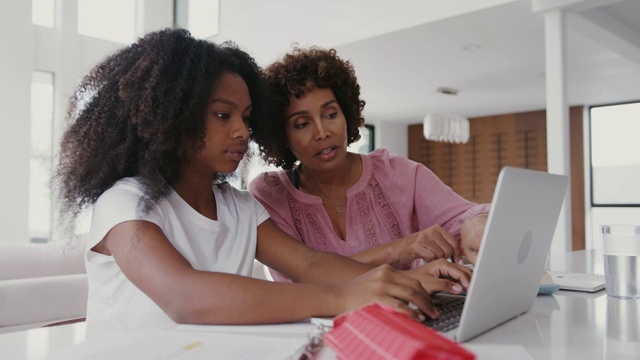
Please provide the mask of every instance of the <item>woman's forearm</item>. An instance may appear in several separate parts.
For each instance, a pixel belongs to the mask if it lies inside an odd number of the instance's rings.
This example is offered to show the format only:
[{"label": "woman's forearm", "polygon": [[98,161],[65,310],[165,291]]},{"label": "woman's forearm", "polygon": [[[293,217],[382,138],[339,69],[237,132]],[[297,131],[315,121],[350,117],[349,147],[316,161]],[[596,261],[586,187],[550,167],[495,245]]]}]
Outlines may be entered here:
[{"label": "woman's forearm", "polygon": [[[400,239],[395,241],[369,249],[351,256],[350,258],[359,262],[375,266],[386,264],[394,264],[402,261],[400,255],[401,251],[399,250],[404,239]],[[407,259],[408,262],[413,259]]]}]

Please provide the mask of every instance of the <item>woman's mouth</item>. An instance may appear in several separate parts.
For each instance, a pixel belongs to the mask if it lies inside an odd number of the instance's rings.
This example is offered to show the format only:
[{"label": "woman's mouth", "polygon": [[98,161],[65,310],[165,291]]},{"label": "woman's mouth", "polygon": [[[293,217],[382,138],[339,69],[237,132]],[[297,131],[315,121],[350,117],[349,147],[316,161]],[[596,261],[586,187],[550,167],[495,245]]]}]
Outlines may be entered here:
[{"label": "woman's mouth", "polygon": [[323,149],[315,154],[317,155],[315,156],[322,158],[331,157],[335,155],[337,151],[338,147],[334,146]]}]

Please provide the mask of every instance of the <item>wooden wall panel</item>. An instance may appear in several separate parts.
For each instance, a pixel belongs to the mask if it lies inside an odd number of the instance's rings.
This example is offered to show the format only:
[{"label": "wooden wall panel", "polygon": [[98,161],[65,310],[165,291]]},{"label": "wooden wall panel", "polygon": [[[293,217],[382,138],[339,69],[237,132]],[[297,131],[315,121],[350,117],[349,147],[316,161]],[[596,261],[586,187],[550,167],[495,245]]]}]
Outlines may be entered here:
[{"label": "wooden wall panel", "polygon": [[[530,112],[483,117],[470,119],[470,140],[465,144],[453,144],[426,140],[423,135],[423,124],[410,125],[408,130],[409,150],[409,158],[423,164],[432,170],[441,180],[466,199],[480,203],[491,202],[499,172],[505,165],[543,171],[547,171],[546,128],[546,111],[535,111]],[[573,249],[584,249],[584,177],[582,127],[582,107],[575,107],[570,110],[571,152],[571,173],[573,232]]]},{"label": "wooden wall panel", "polygon": [[585,237],[585,222],[584,218],[585,210],[584,157],[583,116],[583,107],[572,107],[570,110],[570,153],[571,175],[571,194],[572,220],[572,241],[573,239],[572,250],[578,250],[585,249],[586,244]]}]

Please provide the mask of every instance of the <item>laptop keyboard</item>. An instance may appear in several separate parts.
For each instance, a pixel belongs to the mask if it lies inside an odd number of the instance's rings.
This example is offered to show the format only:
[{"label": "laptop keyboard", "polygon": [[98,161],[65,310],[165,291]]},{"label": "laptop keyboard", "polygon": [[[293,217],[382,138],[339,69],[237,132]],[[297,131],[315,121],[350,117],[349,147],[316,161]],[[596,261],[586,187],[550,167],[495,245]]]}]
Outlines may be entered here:
[{"label": "laptop keyboard", "polygon": [[465,298],[446,297],[439,297],[434,299],[434,304],[441,316],[437,319],[430,319],[428,318],[424,321],[422,323],[435,330],[441,332],[446,332],[457,327],[459,323],[464,304]]}]

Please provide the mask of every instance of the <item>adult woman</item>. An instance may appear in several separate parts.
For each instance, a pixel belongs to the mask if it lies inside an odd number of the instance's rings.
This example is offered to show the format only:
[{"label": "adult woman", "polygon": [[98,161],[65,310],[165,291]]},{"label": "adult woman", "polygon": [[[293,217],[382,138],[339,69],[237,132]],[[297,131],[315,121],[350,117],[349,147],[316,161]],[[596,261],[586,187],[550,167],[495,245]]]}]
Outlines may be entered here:
[{"label": "adult woman", "polygon": [[[256,177],[250,184],[249,190],[268,210],[272,218],[285,232],[313,248],[345,255],[368,264],[393,264],[399,268],[409,268],[414,259],[430,260],[453,257],[457,263],[464,253],[459,241],[462,233],[465,255],[473,261],[483,229],[489,206],[471,203],[462,198],[445,185],[428,169],[422,165],[379,149],[367,156],[347,152],[347,146],[359,138],[358,128],[364,124],[362,113],[365,103],[360,97],[360,90],[352,64],[339,58],[334,50],[297,48],[265,69],[267,82],[273,94],[274,113],[269,122],[258,124],[255,137],[266,161],[284,169]],[[274,278],[284,280],[278,273],[272,272]]]},{"label": "adult woman", "polygon": [[[428,316],[437,316],[426,292],[452,288],[453,282],[433,277],[431,273],[443,271],[467,286],[469,274],[444,264],[412,273],[402,273],[383,267],[373,269],[343,257],[320,253],[306,247],[287,236],[270,221],[264,208],[246,192],[235,189],[222,181],[225,174],[235,172],[247,149],[250,127],[261,121],[265,106],[264,87],[260,69],[249,55],[230,44],[218,45],[191,37],[187,31],[168,29],[146,35],[134,44],[115,53],[99,64],[83,79],[70,104],[68,115],[72,121],[63,138],[57,177],[65,210],[73,217],[86,206],[94,205],[86,255],[86,263],[89,282],[88,320],[161,313],[178,322],[230,324],[298,321],[313,315],[331,315],[352,309],[371,301],[386,302],[417,319],[422,315],[408,307],[410,301]],[[277,284],[250,278],[254,257],[305,284]]]}]

